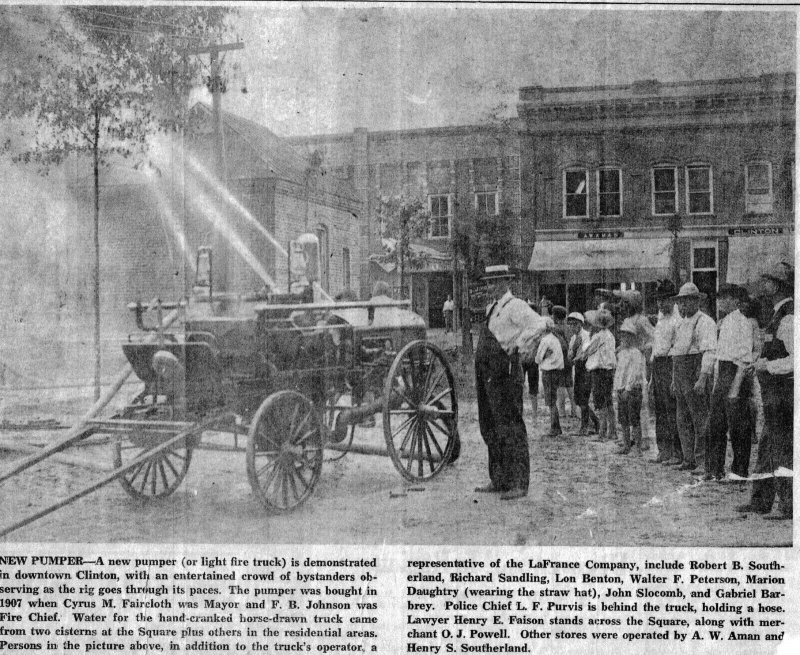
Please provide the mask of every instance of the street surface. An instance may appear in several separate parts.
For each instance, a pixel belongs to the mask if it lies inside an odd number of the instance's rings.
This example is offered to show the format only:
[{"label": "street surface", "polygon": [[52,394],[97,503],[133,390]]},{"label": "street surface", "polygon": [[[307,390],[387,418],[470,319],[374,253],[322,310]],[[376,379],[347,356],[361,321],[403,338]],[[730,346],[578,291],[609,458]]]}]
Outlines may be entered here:
[{"label": "street surface", "polygon": [[[196,452],[186,479],[172,496],[150,505],[139,505],[116,482],[6,537],[12,541],[118,542],[447,544],[577,546],[791,546],[792,522],[768,521],[757,515],[742,516],[733,509],[749,499],[749,484],[699,482],[687,473],[647,462],[652,450],[643,457],[614,455],[617,446],[574,435],[579,425],[572,418],[563,423],[568,435],[555,439],[542,438],[549,426],[543,411],[534,426],[525,398],[531,456],[531,488],[527,498],[504,503],[496,495],[476,494],[472,488],[486,482],[486,450],[479,433],[475,400],[462,400],[460,411],[462,457],[433,480],[417,484],[405,483],[388,458],[351,454],[323,465],[322,477],[309,501],[286,515],[266,515],[249,489],[244,453]],[[3,525],[38,510],[99,479],[98,466],[111,466],[110,445],[71,449],[72,464],[46,462],[0,485]],[[5,415],[15,420],[56,418],[66,424],[84,409],[71,403],[42,400],[7,408]],[[0,443],[40,446],[64,435],[65,430],[11,431],[0,432]],[[357,429],[356,440],[378,446],[384,442],[379,420],[377,429]],[[0,449],[0,470],[22,454]],[[230,435],[211,435],[209,440],[232,445]],[[87,461],[94,469],[74,464]]]}]

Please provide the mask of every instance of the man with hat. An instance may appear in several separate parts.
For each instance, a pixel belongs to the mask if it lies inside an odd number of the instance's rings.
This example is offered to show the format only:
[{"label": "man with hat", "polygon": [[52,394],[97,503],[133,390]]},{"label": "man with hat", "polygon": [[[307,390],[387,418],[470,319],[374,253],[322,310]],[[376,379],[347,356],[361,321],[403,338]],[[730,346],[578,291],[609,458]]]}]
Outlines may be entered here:
[{"label": "man with hat", "polygon": [[510,282],[514,276],[507,265],[488,266],[482,279],[487,282],[493,302],[487,309],[487,320],[481,328],[475,356],[476,386],[480,430],[488,450],[489,484],[475,488],[475,492],[498,492],[503,501],[527,496],[530,468],[527,432],[523,419],[523,380],[520,364],[533,360],[541,337],[545,331],[545,321],[524,300],[514,297],[510,289]]},{"label": "man with hat", "polygon": [[739,303],[746,304],[750,297],[744,288],[733,284],[723,284],[717,292],[718,308],[723,317],[719,324],[716,353],[717,370],[710,403],[706,458],[706,480],[723,479],[728,431],[734,456],[731,471],[734,475],[746,478],[748,474],[751,449],[751,415],[749,404],[752,388],[752,375],[745,374],[755,360],[756,345],[754,341],[753,325],[739,310]]},{"label": "man with hat", "polygon": [[681,447],[676,424],[676,401],[671,389],[673,370],[673,362],[670,352],[674,343],[680,316],[676,309],[674,300],[675,286],[669,279],[657,281],[655,295],[659,310],[657,322],[653,334],[651,383],[655,409],[656,442],[659,454],[653,461],[657,463],[678,465],[682,463]]},{"label": "man with hat", "polygon": [[616,424],[613,406],[613,384],[616,365],[616,344],[615,339],[610,329],[614,324],[614,317],[608,309],[590,310],[585,313],[585,319],[592,327],[592,335],[588,348],[576,357],[585,360],[585,366],[591,377],[591,391],[596,411],[599,418],[599,430],[598,441],[616,438]]},{"label": "man with hat", "polygon": [[678,325],[673,345],[670,351],[673,361],[672,387],[676,398],[676,421],[681,444],[683,461],[678,469],[691,471],[705,464],[705,442],[708,417],[708,388],[712,378],[716,345],[716,323],[711,317],[700,310],[700,302],[704,296],[693,282],[687,282],[681,286],[679,293],[675,297],[682,318]]},{"label": "man with hat", "polygon": [[761,355],[754,366],[761,387],[766,425],[759,445],[754,477],[760,478],[754,482],[750,503],[737,507],[737,511],[767,514],[771,511],[776,494],[779,500],[778,512],[766,518],[791,519],[793,507],[792,494],[793,438],[793,312],[794,267],[787,263],[782,263],[778,269],[761,277],[762,293],[773,302],[773,314],[766,328],[765,342]]}]

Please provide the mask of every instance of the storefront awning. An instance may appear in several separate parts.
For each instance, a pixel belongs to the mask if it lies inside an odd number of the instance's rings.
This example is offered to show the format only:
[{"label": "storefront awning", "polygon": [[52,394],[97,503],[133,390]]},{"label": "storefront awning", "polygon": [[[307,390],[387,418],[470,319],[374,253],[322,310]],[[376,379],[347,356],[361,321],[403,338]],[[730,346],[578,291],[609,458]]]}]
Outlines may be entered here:
[{"label": "storefront awning", "polygon": [[783,234],[744,236],[730,236],[729,241],[728,260],[726,280],[728,283],[745,285],[756,281],[761,273],[769,272],[775,269],[781,261],[794,262],[794,232],[788,232]]},{"label": "storefront awning", "polygon": [[528,267],[529,271],[595,271],[613,269],[669,269],[672,239],[667,238],[653,238],[655,239],[571,240],[537,241]]}]

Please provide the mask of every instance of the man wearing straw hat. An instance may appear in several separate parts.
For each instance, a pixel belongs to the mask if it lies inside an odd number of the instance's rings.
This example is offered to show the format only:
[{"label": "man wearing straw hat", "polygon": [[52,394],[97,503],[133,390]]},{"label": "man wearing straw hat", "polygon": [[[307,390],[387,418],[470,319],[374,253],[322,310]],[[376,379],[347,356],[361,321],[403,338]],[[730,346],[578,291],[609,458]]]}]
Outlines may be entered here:
[{"label": "man wearing straw hat", "polygon": [[773,303],[772,317],[766,328],[765,341],[761,356],[755,363],[755,368],[761,388],[766,425],[759,446],[754,478],[759,478],[754,482],[750,503],[736,508],[741,512],[753,512],[767,514],[771,511],[776,494],[779,500],[778,512],[765,517],[779,520],[792,518],[793,506],[792,489],[793,447],[793,311],[794,267],[784,262],[779,268],[761,277],[762,291]]},{"label": "man wearing straw hat", "polygon": [[675,340],[670,352],[673,359],[673,376],[672,385],[676,400],[676,420],[681,444],[682,462],[678,469],[691,471],[704,465],[708,411],[709,386],[713,376],[716,345],[716,323],[711,317],[700,310],[700,302],[704,296],[693,282],[684,283],[675,297],[682,318],[676,331]]},{"label": "man wearing straw hat", "polygon": [[533,360],[541,337],[545,330],[545,321],[524,300],[514,297],[510,289],[510,282],[514,275],[507,265],[488,266],[482,279],[487,282],[493,302],[487,309],[487,319],[481,329],[475,355],[476,386],[480,432],[488,448],[489,483],[474,490],[483,493],[500,493],[501,500],[511,500],[527,496],[530,468],[527,431],[523,419],[523,379],[520,365]]}]

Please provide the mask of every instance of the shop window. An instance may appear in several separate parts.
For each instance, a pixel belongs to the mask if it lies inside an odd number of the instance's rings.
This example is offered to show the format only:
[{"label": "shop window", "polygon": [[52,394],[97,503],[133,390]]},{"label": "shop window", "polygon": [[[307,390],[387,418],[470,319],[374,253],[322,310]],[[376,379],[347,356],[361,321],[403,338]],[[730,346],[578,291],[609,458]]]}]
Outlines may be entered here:
[{"label": "shop window", "polygon": [[475,194],[475,204],[477,212],[479,216],[496,216],[498,213],[498,193],[494,191],[492,192],[479,192]]},{"label": "shop window", "polygon": [[584,169],[578,170],[568,170],[564,171],[564,187],[563,209],[564,217],[568,218],[575,217],[588,217],[588,171]]},{"label": "shop window", "polygon": [[600,216],[621,216],[622,212],[622,188],[621,169],[604,168],[597,171],[598,212]]},{"label": "shop window", "polygon": [[657,216],[666,215],[672,215],[677,213],[678,199],[677,176],[677,169],[674,167],[654,167],[651,171],[652,205],[652,213]]},{"label": "shop window", "polygon": [[713,183],[712,170],[711,166],[699,164],[687,166],[686,170],[687,202],[688,214],[709,214],[713,213]]},{"label": "shop window", "polygon": [[431,195],[429,199],[430,227],[430,238],[448,238],[450,235],[451,199],[449,195]]},{"label": "shop window", "polygon": [[745,171],[746,195],[746,212],[753,214],[767,214],[772,212],[773,203],[772,190],[772,174],[770,162],[755,162],[747,165]]}]

